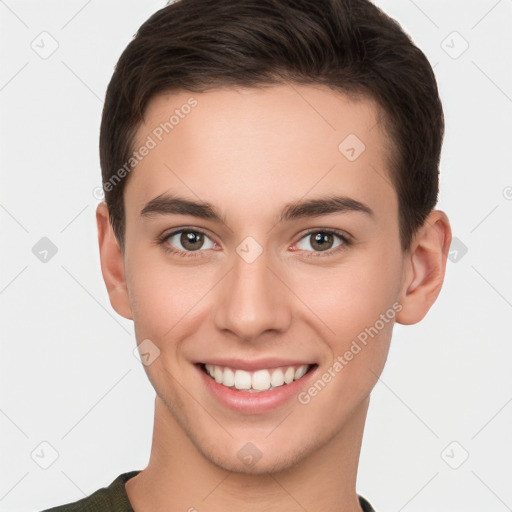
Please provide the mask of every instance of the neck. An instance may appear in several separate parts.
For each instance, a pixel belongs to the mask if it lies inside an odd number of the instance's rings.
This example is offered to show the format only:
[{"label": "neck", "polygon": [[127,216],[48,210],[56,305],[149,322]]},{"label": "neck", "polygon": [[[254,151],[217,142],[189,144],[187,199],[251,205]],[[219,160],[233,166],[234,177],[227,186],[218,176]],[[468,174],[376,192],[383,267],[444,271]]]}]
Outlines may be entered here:
[{"label": "neck", "polygon": [[221,468],[206,458],[200,453],[157,395],[155,403],[155,416],[152,449],[149,464],[145,469],[126,483],[126,492],[135,512],[177,510],[192,512],[206,509],[210,512],[228,512],[242,509],[248,512],[266,510],[322,512],[361,512],[356,492],[356,477],[362,438],[369,399],[364,402],[339,432],[311,455],[284,471],[262,474],[235,473]]}]

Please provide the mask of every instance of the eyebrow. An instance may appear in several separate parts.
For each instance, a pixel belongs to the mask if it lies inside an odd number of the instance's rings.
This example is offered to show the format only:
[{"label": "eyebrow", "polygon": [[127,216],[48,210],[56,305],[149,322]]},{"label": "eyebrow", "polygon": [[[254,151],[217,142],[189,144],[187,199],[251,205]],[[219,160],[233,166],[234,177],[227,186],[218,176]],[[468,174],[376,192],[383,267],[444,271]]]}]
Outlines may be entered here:
[{"label": "eyebrow", "polygon": [[[286,204],[281,212],[278,222],[286,222],[300,218],[315,217],[331,214],[353,212],[361,212],[373,217],[375,214],[369,206],[357,200],[343,196],[330,196],[294,201]],[[149,201],[140,212],[140,216],[147,217],[158,215],[170,215],[175,214],[188,215],[200,218],[213,220],[225,223],[225,216],[222,216],[215,206],[205,201],[195,201],[174,195],[164,194]]]}]

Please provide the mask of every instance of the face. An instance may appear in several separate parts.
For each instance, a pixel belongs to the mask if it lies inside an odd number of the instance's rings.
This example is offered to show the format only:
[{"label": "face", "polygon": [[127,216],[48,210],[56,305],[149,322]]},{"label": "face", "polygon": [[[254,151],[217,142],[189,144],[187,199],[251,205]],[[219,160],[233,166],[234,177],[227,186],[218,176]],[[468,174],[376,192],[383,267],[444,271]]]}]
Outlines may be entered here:
[{"label": "face", "polygon": [[[379,122],[377,106],[368,99],[354,100],[325,88],[285,84],[260,90],[225,88],[202,93],[182,92],[156,97],[150,104],[135,141],[135,148],[149,147],[131,174],[124,192],[126,221],[124,264],[130,311],[139,344],[145,340],[151,362],[144,368],[173,425],[185,433],[202,456],[227,470],[247,472],[266,472],[288,468],[343,435],[367,406],[369,395],[385,363],[396,313],[400,310],[399,300],[404,270],[404,256],[400,248],[397,195],[389,179],[388,163],[390,144]],[[262,457],[253,467],[246,455]]]}]

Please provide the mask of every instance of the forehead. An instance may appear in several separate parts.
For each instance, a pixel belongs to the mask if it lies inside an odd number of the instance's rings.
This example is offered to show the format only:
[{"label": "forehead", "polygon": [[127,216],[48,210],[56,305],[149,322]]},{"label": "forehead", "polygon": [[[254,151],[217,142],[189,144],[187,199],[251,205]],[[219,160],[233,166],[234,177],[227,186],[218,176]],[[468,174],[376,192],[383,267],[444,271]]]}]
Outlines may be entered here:
[{"label": "forehead", "polygon": [[271,209],[274,203],[334,191],[370,202],[382,200],[396,204],[394,190],[388,177],[388,155],[390,144],[379,119],[380,109],[370,98],[355,99],[322,86],[281,84],[262,88],[223,88],[201,93],[183,91],[158,95],[150,101],[135,138],[134,147],[136,151],[146,145],[151,148],[132,171],[125,193],[126,202],[133,201],[140,210],[146,202],[163,193],[172,192],[221,205],[245,207],[251,205]]}]

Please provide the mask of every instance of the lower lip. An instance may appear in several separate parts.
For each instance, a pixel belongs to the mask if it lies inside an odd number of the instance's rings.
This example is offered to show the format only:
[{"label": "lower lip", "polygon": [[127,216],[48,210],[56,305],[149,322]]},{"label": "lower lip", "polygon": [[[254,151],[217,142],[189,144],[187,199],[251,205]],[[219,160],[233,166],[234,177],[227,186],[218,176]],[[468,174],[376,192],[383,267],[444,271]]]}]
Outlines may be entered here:
[{"label": "lower lip", "polygon": [[267,412],[280,406],[298,395],[298,394],[308,383],[316,371],[315,367],[307,373],[300,379],[289,384],[285,384],[272,390],[259,392],[245,392],[232,389],[218,383],[203,371],[200,365],[195,365],[207,388],[214,397],[223,405],[238,412],[249,414],[255,414]]}]

